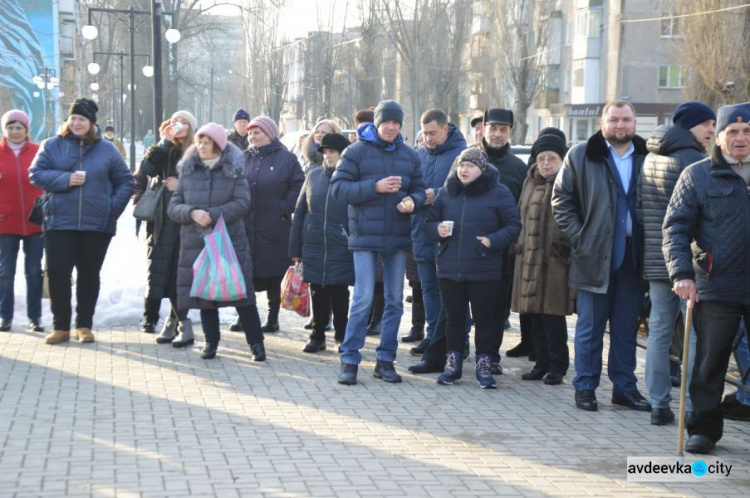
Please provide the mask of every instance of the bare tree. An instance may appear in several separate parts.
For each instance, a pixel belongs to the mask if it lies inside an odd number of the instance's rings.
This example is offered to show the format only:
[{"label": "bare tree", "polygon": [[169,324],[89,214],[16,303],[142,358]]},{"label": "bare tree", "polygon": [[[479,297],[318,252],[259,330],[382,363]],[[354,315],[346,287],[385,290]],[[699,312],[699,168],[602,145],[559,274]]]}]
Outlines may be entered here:
[{"label": "bare tree", "polygon": [[737,7],[747,3],[742,0],[695,0],[688,2],[669,2],[674,7],[669,11],[671,15],[662,20],[662,30],[668,30],[673,37],[675,52],[684,67],[690,70],[683,73],[688,79],[684,97],[705,102],[715,107],[725,103],[750,100],[750,55],[748,51],[748,41],[750,37],[750,8],[746,8],[717,12],[728,7]]}]

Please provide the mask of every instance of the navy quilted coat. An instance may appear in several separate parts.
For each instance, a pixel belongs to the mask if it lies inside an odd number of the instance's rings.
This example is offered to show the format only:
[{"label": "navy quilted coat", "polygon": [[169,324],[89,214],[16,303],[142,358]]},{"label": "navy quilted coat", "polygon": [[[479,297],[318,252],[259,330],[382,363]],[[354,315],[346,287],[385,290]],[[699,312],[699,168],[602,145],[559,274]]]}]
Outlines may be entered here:
[{"label": "navy quilted coat", "polygon": [[290,240],[289,257],[302,257],[304,281],[320,285],[353,285],[354,281],[353,257],[348,248],[348,238],[346,230],[348,205],[344,202],[336,199],[331,195],[331,177],[334,169],[325,166],[313,169],[309,172],[297,203],[293,218]]},{"label": "navy quilted coat", "polygon": [[[173,220],[181,225],[181,239],[177,286],[178,308],[183,309],[213,309],[225,306],[245,306],[255,304],[255,295],[252,283],[252,261],[243,220],[250,204],[250,195],[244,175],[243,158],[242,152],[233,144],[228,143],[218,163],[211,169],[205,166],[199,157],[195,146],[191,146],[185,153],[178,165],[179,178],[177,190],[173,194],[168,207],[168,214]],[[193,279],[193,264],[204,247],[203,236],[210,232],[210,228],[199,227],[192,219],[190,213],[194,208],[208,211],[214,224],[223,215],[229,235],[241,266],[248,292],[247,299],[229,302],[216,302],[190,297],[190,290]]]},{"label": "navy quilted coat", "polygon": [[[360,140],[345,149],[332,179],[333,196],[349,204],[349,249],[354,250],[363,250],[389,253],[402,250],[409,251],[411,244],[410,215],[398,212],[397,206],[405,196],[411,196],[418,210],[425,202],[424,186],[419,158],[413,149],[403,143],[400,135],[391,145],[379,139],[375,126],[371,124],[364,127],[360,133]],[[376,182],[388,176],[401,176],[401,190],[395,193],[379,194],[375,189]]]},{"label": "navy quilted coat", "polygon": [[705,151],[689,130],[671,125],[663,125],[656,128],[647,142],[647,148],[649,152],[644,161],[639,179],[637,214],[643,230],[644,238],[643,265],[643,278],[650,280],[670,280],[662,250],[663,240],[662,227],[671,195],[682,171],[690,165],[705,158]]},{"label": "navy quilted coat", "polygon": [[[455,125],[449,123],[449,134],[446,142],[432,149],[421,147],[417,152],[420,159],[425,189],[432,188],[436,192],[444,185],[455,159],[467,146],[465,138]],[[435,261],[436,246],[435,242],[429,239],[424,232],[423,226],[430,209],[430,205],[424,205],[413,213],[411,219],[414,261]]]},{"label": "navy quilted coat", "polygon": [[296,156],[287,150],[280,140],[276,139],[269,144],[257,149],[250,149],[245,152],[245,175],[249,186],[251,203],[250,209],[245,216],[245,226],[252,251],[254,276],[259,277],[282,277],[290,265],[289,252],[289,238],[291,226],[291,218],[304,180],[304,176]]},{"label": "navy quilted coat", "polygon": [[[105,140],[97,139],[93,144],[83,145],[79,137],[71,134],[66,137],[56,136],[43,141],[29,171],[31,183],[48,192],[50,196],[44,215],[44,230],[65,230],[102,232],[114,235],[116,231],[116,222],[129,202],[133,189],[133,180],[131,172],[114,144]],[[82,186],[69,187],[70,175],[75,171],[86,171],[86,181]]]},{"label": "navy quilted coat", "polygon": [[688,167],[680,176],[669,204],[663,227],[664,235],[663,250],[671,280],[695,279],[701,301],[715,301],[750,305],[750,191],[742,178],[725,161],[717,147],[710,157]]},{"label": "navy quilted coat", "polygon": [[[438,241],[437,266],[437,277],[457,281],[488,281],[501,279],[503,256],[506,250],[516,242],[521,230],[520,215],[511,191],[499,182],[497,170],[489,164],[487,170],[466,187],[458,179],[455,172],[449,176],[445,187],[441,188],[431,209],[424,227],[425,233],[433,240]],[[454,221],[453,235],[444,239],[439,236],[437,227],[444,220]],[[491,243],[488,249],[476,237],[488,237]]]}]

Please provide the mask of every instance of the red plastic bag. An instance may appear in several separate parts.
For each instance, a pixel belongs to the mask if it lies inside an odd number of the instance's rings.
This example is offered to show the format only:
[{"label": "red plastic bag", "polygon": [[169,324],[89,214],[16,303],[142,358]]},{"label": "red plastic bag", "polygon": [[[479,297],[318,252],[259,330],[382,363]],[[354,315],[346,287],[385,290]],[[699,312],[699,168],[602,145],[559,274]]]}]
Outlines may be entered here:
[{"label": "red plastic bag", "polygon": [[303,271],[301,263],[289,267],[282,281],[281,288],[281,306],[285,309],[296,312],[303,317],[308,317],[311,309],[309,283],[303,281]]}]

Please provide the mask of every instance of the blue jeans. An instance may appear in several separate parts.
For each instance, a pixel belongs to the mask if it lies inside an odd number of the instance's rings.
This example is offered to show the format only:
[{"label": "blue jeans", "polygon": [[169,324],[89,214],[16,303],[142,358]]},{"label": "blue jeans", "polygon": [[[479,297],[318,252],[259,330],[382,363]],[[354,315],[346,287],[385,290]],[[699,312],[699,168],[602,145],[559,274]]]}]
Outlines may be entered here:
[{"label": "blue jeans", "polygon": [[[651,303],[646,359],[645,381],[649,392],[650,402],[653,408],[661,408],[668,407],[671,400],[671,388],[669,354],[672,341],[672,335],[680,312],[686,317],[686,301],[682,300],[672,292],[672,285],[669,281],[649,280],[649,292]],[[695,333],[691,329],[690,334],[691,345],[687,368],[689,385],[690,376],[695,353]],[[686,406],[689,410],[689,398],[686,398]]]},{"label": "blue jeans", "polygon": [[417,261],[418,272],[422,288],[422,292],[425,315],[425,319],[427,324],[426,331],[426,335],[428,339],[432,337],[434,332],[441,305],[441,296],[438,281],[436,263],[434,260],[426,260],[422,261]]},{"label": "blue jeans", "polygon": [[14,315],[14,286],[17,258],[21,241],[23,241],[25,274],[27,287],[27,318],[37,319],[41,318],[41,306],[43,277],[42,270],[43,242],[42,233],[27,236],[13,235],[0,235],[0,318],[10,321]]},{"label": "blue jeans", "polygon": [[[341,345],[340,362],[358,365],[363,359],[359,351],[365,344],[367,324],[371,308],[376,277],[376,251],[353,251],[355,270],[355,286],[344,340]],[[385,306],[381,324],[380,344],[375,351],[377,360],[391,362],[395,360],[398,344],[398,331],[403,311],[403,290],[407,251],[399,251],[392,253],[380,253],[383,265],[383,279]]]},{"label": "blue jeans", "polygon": [[634,373],[636,365],[636,338],[643,301],[643,294],[640,289],[640,277],[633,264],[628,251],[620,268],[610,273],[609,286],[605,295],[580,290],[578,296],[576,333],[574,338],[576,375],[572,383],[576,390],[594,390],[599,386],[602,364],[603,338],[607,321],[610,325],[610,344],[608,362],[608,375],[613,384],[614,393],[626,393],[636,391],[636,377]]}]

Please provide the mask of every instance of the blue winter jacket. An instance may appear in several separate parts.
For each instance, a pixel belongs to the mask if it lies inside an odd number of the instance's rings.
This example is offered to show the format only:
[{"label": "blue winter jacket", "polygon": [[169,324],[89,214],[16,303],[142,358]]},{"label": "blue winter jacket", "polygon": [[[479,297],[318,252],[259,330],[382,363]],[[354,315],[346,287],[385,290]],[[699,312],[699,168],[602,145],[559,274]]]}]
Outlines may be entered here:
[{"label": "blue winter jacket", "polygon": [[[349,249],[390,253],[401,250],[407,251],[411,248],[410,215],[399,212],[397,206],[405,196],[411,196],[417,209],[425,203],[424,184],[418,155],[413,149],[404,144],[400,134],[392,144],[380,140],[374,125],[370,124],[360,128],[359,141],[345,149],[332,179],[332,190],[334,197],[349,204],[348,212],[349,222]],[[375,189],[376,182],[388,176],[400,176],[402,180],[401,189],[396,193],[379,194]]]},{"label": "blue winter jacket", "polygon": [[680,175],[669,204],[663,226],[664,239],[663,251],[670,277],[673,282],[684,279],[693,279],[696,283],[700,300],[750,305],[750,193],[742,177],[728,165],[717,147],[709,157],[690,166]]},{"label": "blue winter jacket", "polygon": [[[31,183],[48,192],[48,201],[44,210],[44,231],[59,230],[92,231],[115,234],[117,220],[129,202],[133,189],[133,177],[128,167],[114,144],[105,140],[98,139],[90,145],[84,145],[79,137],[71,134],[66,137],[58,136],[43,141],[29,171]],[[70,187],[69,182],[71,174],[76,171],[86,171],[86,179],[84,185]]]},{"label": "blue winter jacket", "polygon": [[[469,185],[465,186],[459,181],[455,173],[451,174],[446,182],[446,186],[440,189],[424,225],[424,231],[433,241],[438,241],[437,260],[437,277],[457,281],[483,281],[500,280],[502,276],[503,256],[506,250],[516,242],[521,230],[520,216],[513,195],[509,189],[498,182],[498,171],[489,164],[487,170]],[[442,239],[438,233],[438,225],[443,221],[454,221],[453,235]],[[490,238],[490,248],[486,247],[476,238],[480,236]]]},{"label": "blue winter jacket", "polygon": [[304,281],[320,285],[353,285],[354,281],[353,257],[348,248],[348,237],[346,229],[348,205],[344,202],[333,198],[331,191],[331,177],[334,169],[325,166],[312,169],[308,174],[297,202],[293,217],[290,241],[289,258],[297,257],[302,258]]},{"label": "blue winter jacket", "polygon": [[[420,157],[425,189],[433,188],[436,193],[444,185],[455,159],[467,146],[466,140],[460,130],[454,124],[449,124],[449,133],[446,142],[432,149],[421,147],[417,152]],[[413,213],[411,219],[411,224],[413,248],[413,256],[416,261],[435,261],[436,243],[428,238],[424,232],[423,226],[430,209],[430,205],[425,205]]]}]

